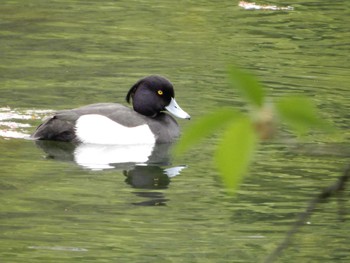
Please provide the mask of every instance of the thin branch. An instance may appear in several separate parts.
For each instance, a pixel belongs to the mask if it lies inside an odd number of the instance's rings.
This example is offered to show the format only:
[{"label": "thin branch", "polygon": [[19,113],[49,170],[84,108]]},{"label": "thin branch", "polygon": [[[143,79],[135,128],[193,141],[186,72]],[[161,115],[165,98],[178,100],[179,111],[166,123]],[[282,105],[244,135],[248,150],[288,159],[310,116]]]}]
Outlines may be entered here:
[{"label": "thin branch", "polygon": [[282,251],[287,248],[290,243],[292,238],[299,230],[308,220],[311,216],[314,210],[318,204],[325,201],[329,198],[337,194],[345,189],[346,182],[350,180],[350,164],[345,170],[342,176],[339,177],[336,183],[326,188],[314,199],[310,202],[306,210],[300,214],[297,220],[293,225],[286,235],[285,239],[281,242],[275,250],[271,253],[268,256],[264,261],[264,263],[269,263],[274,261],[277,257],[281,255]]}]

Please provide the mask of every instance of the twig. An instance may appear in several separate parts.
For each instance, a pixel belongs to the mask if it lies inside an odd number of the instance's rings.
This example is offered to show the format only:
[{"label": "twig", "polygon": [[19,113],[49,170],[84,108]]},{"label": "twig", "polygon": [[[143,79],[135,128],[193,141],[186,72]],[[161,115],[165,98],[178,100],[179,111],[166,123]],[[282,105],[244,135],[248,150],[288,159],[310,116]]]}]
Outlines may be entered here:
[{"label": "twig", "polygon": [[290,243],[292,238],[299,230],[311,216],[317,204],[321,203],[334,195],[344,190],[347,181],[349,181],[350,175],[350,164],[345,170],[342,176],[339,177],[337,182],[330,186],[326,188],[314,199],[310,202],[307,208],[304,212],[300,214],[297,221],[293,225],[286,235],[284,239],[273,252],[269,254],[267,258],[264,261],[264,263],[269,263],[274,261],[277,257],[281,255],[282,251],[287,248]]}]

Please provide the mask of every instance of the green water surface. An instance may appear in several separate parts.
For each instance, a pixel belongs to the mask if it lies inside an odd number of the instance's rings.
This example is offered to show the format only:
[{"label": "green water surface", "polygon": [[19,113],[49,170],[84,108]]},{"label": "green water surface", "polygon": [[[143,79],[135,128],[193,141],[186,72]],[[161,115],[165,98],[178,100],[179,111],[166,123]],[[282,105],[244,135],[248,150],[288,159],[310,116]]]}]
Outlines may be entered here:
[{"label": "green water surface", "polygon": [[[218,138],[210,138],[184,156],[159,163],[150,169],[130,165],[103,170],[89,169],[76,163],[65,147],[49,154],[32,141],[18,138],[0,138],[0,262],[261,262],[282,240],[298,216],[321,190],[333,183],[349,163],[350,75],[350,1],[271,1],[271,5],[294,6],[292,11],[245,10],[237,6],[239,1],[114,1],[2,0],[0,7],[0,108],[8,107],[19,112],[29,110],[55,110],[72,108],[95,102],[124,102],[125,93],[141,77],[152,74],[164,75],[174,83],[177,103],[195,119],[221,106],[229,106],[244,110],[245,103],[228,85],[226,70],[230,63],[252,71],[265,85],[272,100],[285,95],[302,94],[312,98],[325,118],[329,118],[341,132],[331,136],[312,135],[300,144],[283,128],[283,140],[265,143],[260,147],[250,171],[236,196],[226,195],[212,162],[212,152]],[[277,262],[350,262],[350,218],[349,187],[341,195],[320,205]],[[187,166],[176,176],[170,178],[164,175],[163,169],[179,165]],[[30,134],[41,121],[34,118],[17,122],[31,124],[25,131]],[[179,119],[179,125],[186,129],[191,122]],[[140,171],[145,176],[137,180]]]}]

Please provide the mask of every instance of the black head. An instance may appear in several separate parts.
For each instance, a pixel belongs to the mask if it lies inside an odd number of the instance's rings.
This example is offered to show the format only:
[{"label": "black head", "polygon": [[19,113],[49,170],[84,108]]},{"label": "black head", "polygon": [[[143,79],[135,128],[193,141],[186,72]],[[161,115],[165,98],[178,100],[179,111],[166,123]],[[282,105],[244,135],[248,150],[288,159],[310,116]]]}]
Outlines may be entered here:
[{"label": "black head", "polygon": [[169,105],[173,97],[174,99],[174,92],[173,85],[168,80],[163,77],[155,75],[151,75],[140,80],[135,84],[131,88],[126,96],[126,100],[129,104],[132,98],[133,109],[137,112],[146,116],[153,117],[157,115],[162,111],[166,110],[165,107]]}]

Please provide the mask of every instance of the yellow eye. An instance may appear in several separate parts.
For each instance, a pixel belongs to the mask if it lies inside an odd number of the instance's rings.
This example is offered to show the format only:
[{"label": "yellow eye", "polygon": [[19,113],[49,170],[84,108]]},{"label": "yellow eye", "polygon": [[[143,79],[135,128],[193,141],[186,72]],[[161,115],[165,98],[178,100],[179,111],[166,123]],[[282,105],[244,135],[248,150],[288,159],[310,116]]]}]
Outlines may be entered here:
[{"label": "yellow eye", "polygon": [[161,90],[159,90],[157,91],[158,95],[163,95],[163,91]]}]

